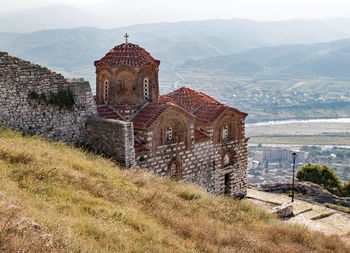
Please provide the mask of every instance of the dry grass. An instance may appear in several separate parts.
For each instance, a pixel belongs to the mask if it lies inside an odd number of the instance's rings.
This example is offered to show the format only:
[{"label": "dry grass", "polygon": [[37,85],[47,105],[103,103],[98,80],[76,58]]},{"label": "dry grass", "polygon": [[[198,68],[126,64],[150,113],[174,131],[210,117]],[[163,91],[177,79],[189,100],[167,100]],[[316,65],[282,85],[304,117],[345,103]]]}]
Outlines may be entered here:
[{"label": "dry grass", "polygon": [[51,252],[51,253],[63,251],[62,246],[57,245],[53,245],[52,239],[51,235],[47,234],[41,232],[41,228],[36,224],[27,218],[21,217],[21,212],[17,206],[0,201],[0,251],[3,252]]},{"label": "dry grass", "polygon": [[[18,245],[11,251],[30,252],[62,251],[85,252],[289,252],[349,252],[350,250],[338,237],[312,233],[304,228],[282,224],[273,216],[247,202],[224,197],[214,197],[204,192],[196,186],[159,177],[144,171],[122,170],[109,160],[62,143],[48,141],[39,137],[24,137],[19,133],[8,130],[0,130],[0,190],[3,194],[3,199],[20,207],[12,216],[0,216],[0,225],[12,223],[7,220],[28,217],[42,226],[40,233],[34,231],[21,235],[20,231],[9,233],[7,229],[0,229],[0,249],[9,245]],[[48,250],[40,249],[45,244],[36,238],[43,233],[51,234],[53,239]],[[37,244],[30,243],[37,240]]]}]

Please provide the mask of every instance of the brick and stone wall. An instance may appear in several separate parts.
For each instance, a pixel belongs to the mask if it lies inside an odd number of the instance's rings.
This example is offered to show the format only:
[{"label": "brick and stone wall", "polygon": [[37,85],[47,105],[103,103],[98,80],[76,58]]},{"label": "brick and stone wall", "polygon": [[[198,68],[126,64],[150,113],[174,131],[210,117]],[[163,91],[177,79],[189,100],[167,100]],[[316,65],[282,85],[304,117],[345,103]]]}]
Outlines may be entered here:
[{"label": "brick and stone wall", "polygon": [[87,143],[95,150],[106,154],[114,157],[121,165],[125,167],[129,167],[135,165],[134,137],[133,123],[118,120],[98,118],[99,117],[90,117],[87,122]]},{"label": "brick and stone wall", "polygon": [[[63,76],[38,65],[10,56],[6,53],[0,51],[0,125],[6,125],[25,132],[34,133],[49,137],[53,139],[68,142],[84,142],[86,135],[86,121],[88,117],[97,114],[96,106],[91,91],[89,83],[80,79],[67,80]],[[73,107],[69,109],[37,99],[30,98],[29,93],[34,92],[39,95],[44,94],[47,96],[58,91],[60,89],[70,89],[74,98],[74,103]]]},{"label": "brick and stone wall", "polygon": [[[181,177],[184,181],[196,183],[209,192],[219,196],[225,194],[225,174],[229,174],[229,191],[231,196],[237,196],[246,195],[247,187],[246,175],[247,161],[247,139],[242,140],[216,144],[210,139],[204,141],[194,142],[189,148],[183,143],[162,146],[158,146],[155,152],[145,153],[140,153],[136,155],[136,161],[138,166],[157,173],[164,176],[169,176],[170,165],[174,162],[181,168]],[[229,165],[224,166],[222,157],[228,150],[233,151],[235,156]]]}]

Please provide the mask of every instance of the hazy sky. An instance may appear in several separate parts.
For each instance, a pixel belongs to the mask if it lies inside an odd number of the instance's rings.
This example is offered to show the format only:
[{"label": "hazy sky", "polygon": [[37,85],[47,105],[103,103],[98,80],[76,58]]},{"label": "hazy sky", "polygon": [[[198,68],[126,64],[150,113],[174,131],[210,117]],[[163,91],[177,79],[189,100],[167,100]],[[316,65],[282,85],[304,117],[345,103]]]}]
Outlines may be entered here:
[{"label": "hazy sky", "polygon": [[124,19],[126,24],[167,21],[194,20],[221,18],[241,18],[259,20],[280,20],[300,18],[305,18],[310,19],[319,18],[350,17],[350,0],[174,0],[170,1],[164,0],[9,0],[0,0],[0,4],[2,12],[42,6],[53,4],[64,4],[82,8],[100,14],[108,16],[115,15],[119,16]]}]

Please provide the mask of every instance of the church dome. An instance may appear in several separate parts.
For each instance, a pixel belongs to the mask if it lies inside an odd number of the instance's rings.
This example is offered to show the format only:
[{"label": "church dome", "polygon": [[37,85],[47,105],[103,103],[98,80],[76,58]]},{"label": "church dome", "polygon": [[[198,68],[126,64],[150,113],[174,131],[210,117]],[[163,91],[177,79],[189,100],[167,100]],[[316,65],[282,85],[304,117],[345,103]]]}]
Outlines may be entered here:
[{"label": "church dome", "polygon": [[135,44],[130,43],[126,42],[111,49],[103,58],[99,60],[94,62],[95,66],[102,64],[104,64],[110,67],[116,67],[121,65],[125,65],[133,67],[138,67],[149,64],[159,67],[160,61],[155,59],[143,48]]}]

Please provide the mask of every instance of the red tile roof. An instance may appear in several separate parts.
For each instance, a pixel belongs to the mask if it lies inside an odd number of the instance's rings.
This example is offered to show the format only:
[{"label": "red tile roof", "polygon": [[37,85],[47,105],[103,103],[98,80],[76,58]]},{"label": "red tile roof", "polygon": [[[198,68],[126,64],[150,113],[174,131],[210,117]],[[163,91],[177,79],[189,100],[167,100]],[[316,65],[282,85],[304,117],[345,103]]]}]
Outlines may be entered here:
[{"label": "red tile roof", "polygon": [[166,95],[159,95],[158,98],[158,102],[170,103],[176,105],[177,105],[177,103],[169,97]]},{"label": "red tile roof", "polygon": [[209,124],[215,121],[225,110],[229,108],[228,106],[221,104],[206,104],[199,108],[194,114],[196,117],[196,121],[203,124]]},{"label": "red tile roof", "polygon": [[194,137],[196,142],[199,141],[209,140],[210,138],[210,137],[201,132],[197,130],[194,130]]},{"label": "red tile roof", "polygon": [[161,103],[151,103],[149,104],[140,111],[132,120],[135,129],[146,129],[150,127],[158,118],[162,113],[172,106],[172,105],[168,103],[164,103],[160,102]]},{"label": "red tile roof", "polygon": [[183,87],[179,89],[165,95],[172,99],[175,103],[183,108],[189,112],[193,113],[195,111],[202,106],[206,104],[212,104],[223,105],[211,97],[203,93],[195,91],[189,88]]},{"label": "red tile roof", "polygon": [[[167,96],[170,100],[170,101],[183,108],[188,112],[196,116],[195,121],[204,124],[210,124],[216,120],[225,110],[231,108],[231,107],[221,103],[209,96],[201,92],[198,92],[186,87],[183,87],[179,89],[165,95],[161,96],[161,99],[165,101]],[[246,116],[246,114],[235,109],[239,114]]]},{"label": "red tile roof", "polygon": [[101,106],[97,106],[97,109],[99,117],[109,119],[123,120],[122,119],[113,109],[106,105],[99,105]]},{"label": "red tile roof", "polygon": [[158,67],[160,63],[160,61],[153,58],[146,50],[139,46],[131,43],[125,43],[115,47],[108,52],[103,58],[99,60],[94,62],[95,67],[100,64],[104,64],[111,67],[114,67],[122,65],[126,65],[134,67],[138,67],[142,66],[146,64],[150,64],[154,65]]},{"label": "red tile roof", "polygon": [[139,112],[131,121],[133,122],[135,130],[136,129],[146,129],[153,125],[152,124],[156,122],[159,117],[160,116],[167,110],[172,108],[176,108],[189,117],[194,119],[194,115],[189,113],[185,110],[177,105],[173,103],[158,101],[159,102],[150,103],[139,111]]}]

